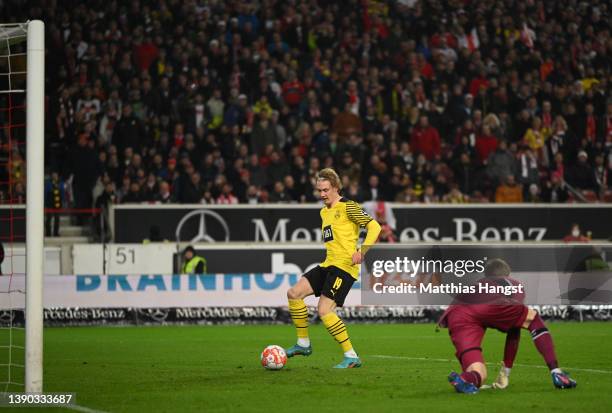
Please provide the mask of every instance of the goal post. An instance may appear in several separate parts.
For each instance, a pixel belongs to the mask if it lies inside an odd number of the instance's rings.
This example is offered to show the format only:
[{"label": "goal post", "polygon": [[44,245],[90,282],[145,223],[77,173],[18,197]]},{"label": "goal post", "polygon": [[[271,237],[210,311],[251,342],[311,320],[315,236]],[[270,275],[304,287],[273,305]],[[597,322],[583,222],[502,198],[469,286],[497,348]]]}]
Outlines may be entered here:
[{"label": "goal post", "polygon": [[35,20],[22,23],[0,23],[0,205],[1,214],[0,219],[0,392],[23,391],[30,393],[43,393],[43,279],[44,257],[44,177],[45,43],[44,22]]},{"label": "goal post", "polygon": [[27,65],[26,88],[26,228],[26,270],[25,347],[25,392],[40,393],[43,389],[43,279],[44,257],[44,98],[45,39],[44,23],[38,19],[27,23]]}]

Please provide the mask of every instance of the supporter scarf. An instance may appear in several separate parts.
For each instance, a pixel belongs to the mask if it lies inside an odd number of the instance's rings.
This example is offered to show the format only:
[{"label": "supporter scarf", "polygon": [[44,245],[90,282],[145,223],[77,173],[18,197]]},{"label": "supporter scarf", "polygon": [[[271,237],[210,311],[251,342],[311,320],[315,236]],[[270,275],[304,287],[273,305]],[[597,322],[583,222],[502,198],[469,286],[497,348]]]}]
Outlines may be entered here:
[{"label": "supporter scarf", "polygon": [[546,127],[550,128],[552,124],[552,118],[550,113],[543,113],[542,119],[543,121],[543,126]]}]

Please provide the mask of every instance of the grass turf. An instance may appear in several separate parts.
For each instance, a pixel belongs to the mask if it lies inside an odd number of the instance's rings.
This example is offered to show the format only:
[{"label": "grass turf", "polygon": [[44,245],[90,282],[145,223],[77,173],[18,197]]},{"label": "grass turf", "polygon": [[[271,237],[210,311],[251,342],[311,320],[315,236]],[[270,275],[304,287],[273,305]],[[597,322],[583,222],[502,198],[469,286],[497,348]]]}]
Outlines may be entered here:
[{"label": "grass turf", "polygon": [[[111,412],[170,412],[189,411],[222,412],[227,411],[354,412],[408,411],[455,412],[494,411],[498,412],[547,411],[568,412],[572,411],[609,412],[612,408],[612,355],[609,351],[612,329],[610,323],[587,323],[549,323],[560,361],[578,382],[578,389],[562,392],[553,388],[550,378],[528,335],[524,332],[509,388],[503,391],[483,390],[477,395],[456,394],[446,380],[447,373],[458,368],[446,330],[436,333],[432,324],[419,325],[407,324],[349,325],[349,332],[364,364],[362,368],[338,371],[330,368],[342,358],[339,348],[320,324],[310,327],[314,351],[313,356],[291,358],[282,371],[266,371],[259,364],[259,352],[268,344],[291,345],[295,340],[292,326],[221,326],[93,328],[45,328],[45,392],[76,392],[78,404],[93,409]],[[487,362],[498,362],[502,358],[504,335],[489,330],[483,345]],[[490,365],[488,383],[497,375],[497,366]]]}]

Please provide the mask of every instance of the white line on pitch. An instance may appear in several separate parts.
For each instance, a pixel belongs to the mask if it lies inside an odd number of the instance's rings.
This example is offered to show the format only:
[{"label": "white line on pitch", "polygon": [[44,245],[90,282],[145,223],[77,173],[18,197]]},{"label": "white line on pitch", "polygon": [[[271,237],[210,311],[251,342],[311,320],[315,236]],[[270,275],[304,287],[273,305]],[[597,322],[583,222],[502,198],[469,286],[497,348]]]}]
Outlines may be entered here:
[{"label": "white line on pitch", "polygon": [[[377,358],[388,359],[423,361],[446,362],[454,362],[457,360],[437,358],[417,357],[400,356],[386,355],[372,355],[371,357]],[[564,371],[566,369],[569,371],[578,371],[595,373],[606,374],[612,374],[612,370],[593,369],[585,368],[563,367]],[[547,369],[546,366],[535,365],[514,363],[514,366],[522,367],[535,368]],[[500,364],[489,362],[488,365],[497,366]]]},{"label": "white line on pitch", "polygon": [[76,405],[67,405],[66,408],[84,413],[107,413],[107,412],[99,410],[92,409],[84,406]]}]

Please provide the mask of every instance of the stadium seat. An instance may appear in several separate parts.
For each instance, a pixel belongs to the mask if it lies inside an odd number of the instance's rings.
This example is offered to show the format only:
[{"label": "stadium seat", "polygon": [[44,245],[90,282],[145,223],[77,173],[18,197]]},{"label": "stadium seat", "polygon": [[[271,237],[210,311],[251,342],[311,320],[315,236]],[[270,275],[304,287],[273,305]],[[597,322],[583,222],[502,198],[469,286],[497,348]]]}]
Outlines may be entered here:
[{"label": "stadium seat", "polygon": [[581,195],[583,195],[587,202],[594,203],[599,202],[599,199],[597,195],[594,191],[590,190],[584,190],[580,192],[583,194]]}]

